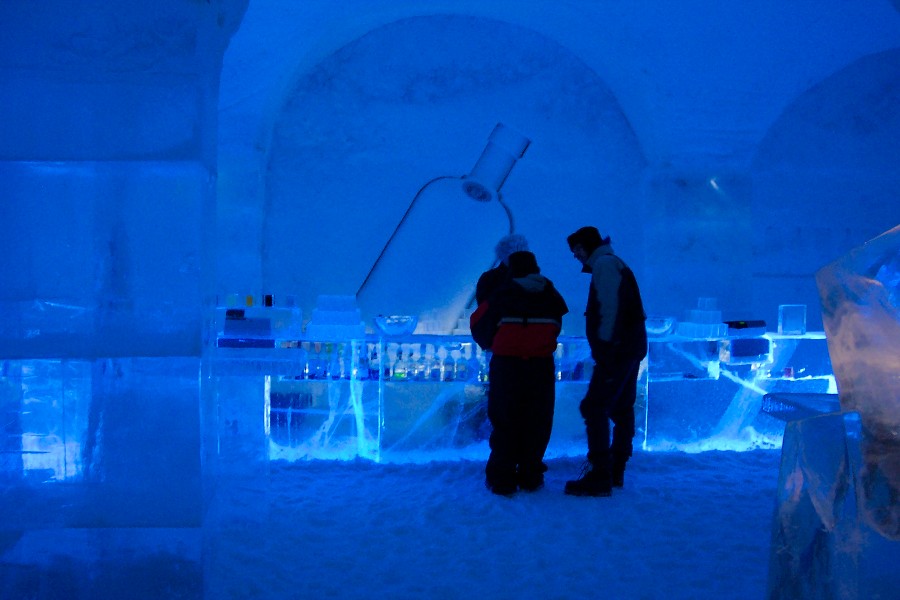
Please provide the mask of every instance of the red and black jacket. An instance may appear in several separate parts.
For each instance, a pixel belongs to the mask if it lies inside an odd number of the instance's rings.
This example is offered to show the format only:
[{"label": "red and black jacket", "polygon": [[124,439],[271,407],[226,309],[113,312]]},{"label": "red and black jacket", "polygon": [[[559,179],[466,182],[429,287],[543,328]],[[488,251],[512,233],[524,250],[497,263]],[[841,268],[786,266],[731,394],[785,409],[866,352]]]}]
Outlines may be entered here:
[{"label": "red and black jacket", "polygon": [[568,311],[567,304],[548,278],[536,273],[519,278],[511,278],[499,286],[477,309],[469,319],[473,337],[480,347],[496,355],[526,358],[549,356],[556,350],[558,336],[561,330],[562,318]]}]

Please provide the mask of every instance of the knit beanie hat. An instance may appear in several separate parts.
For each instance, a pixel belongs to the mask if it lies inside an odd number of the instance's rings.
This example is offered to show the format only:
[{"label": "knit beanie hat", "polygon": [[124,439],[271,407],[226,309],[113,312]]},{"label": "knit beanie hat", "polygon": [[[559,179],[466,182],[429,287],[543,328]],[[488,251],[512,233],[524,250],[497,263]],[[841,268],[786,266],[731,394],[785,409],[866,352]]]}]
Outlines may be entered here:
[{"label": "knit beanie hat", "polygon": [[518,251],[509,255],[508,259],[508,263],[510,270],[510,276],[514,278],[520,278],[532,274],[538,274],[540,270],[534,254],[527,251]]},{"label": "knit beanie hat", "polygon": [[501,238],[495,247],[495,251],[497,259],[502,262],[508,264],[507,258],[514,252],[525,251],[529,251],[527,239],[522,234],[510,234]]}]

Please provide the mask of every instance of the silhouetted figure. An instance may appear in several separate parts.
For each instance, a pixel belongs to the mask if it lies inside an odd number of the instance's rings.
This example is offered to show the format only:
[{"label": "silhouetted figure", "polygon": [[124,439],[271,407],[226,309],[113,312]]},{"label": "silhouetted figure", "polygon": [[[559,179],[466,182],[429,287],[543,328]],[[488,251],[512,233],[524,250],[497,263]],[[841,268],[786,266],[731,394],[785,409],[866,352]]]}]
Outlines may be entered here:
[{"label": "silhouetted figure", "polygon": [[[566,238],[570,249],[583,266],[583,271],[591,273],[586,310],[586,334],[595,364],[587,392],[580,405],[580,411],[585,421],[588,444],[587,461],[580,479],[566,482],[565,493],[580,496],[609,496],[613,487],[623,487],[625,467],[633,452],[632,441],[636,431],[634,409],[640,363],[647,353],[646,318],[638,285],[632,271],[613,251],[609,237],[603,238],[595,227],[583,227]],[[614,425],[610,444],[610,420]]]},{"label": "silhouetted figure", "polygon": [[488,415],[493,429],[490,438],[491,453],[486,466],[486,485],[494,494],[511,495],[518,489],[533,491],[542,487],[546,468],[543,459],[551,434],[555,402],[555,377],[554,356],[563,315],[569,312],[565,302],[550,280],[541,275],[534,255],[530,252],[515,252],[508,256],[508,276],[480,305],[470,320],[473,338],[484,349],[492,352],[489,368]]}]

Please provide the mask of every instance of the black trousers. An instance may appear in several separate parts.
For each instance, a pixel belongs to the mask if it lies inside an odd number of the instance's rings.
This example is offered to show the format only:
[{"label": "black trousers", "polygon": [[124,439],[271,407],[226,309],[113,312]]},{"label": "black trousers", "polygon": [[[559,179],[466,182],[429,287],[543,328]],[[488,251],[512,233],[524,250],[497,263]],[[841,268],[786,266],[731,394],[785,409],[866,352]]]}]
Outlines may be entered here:
[{"label": "black trousers", "polygon": [[[588,459],[595,467],[606,468],[611,459],[624,464],[632,454],[635,431],[635,416],[634,409],[637,391],[637,382],[640,366],[640,360],[626,360],[624,361],[606,361],[596,364],[585,396],[580,405],[580,411],[586,425],[588,445]],[[612,440],[610,443],[610,422],[612,422]]]},{"label": "black trousers", "polygon": [[486,468],[487,481],[490,485],[515,483],[517,471],[520,478],[539,477],[546,469],[543,463],[543,457],[550,440],[555,404],[555,375],[554,360],[552,356],[526,359],[493,355],[490,362],[488,400],[488,415],[493,429],[490,438],[491,453]]}]

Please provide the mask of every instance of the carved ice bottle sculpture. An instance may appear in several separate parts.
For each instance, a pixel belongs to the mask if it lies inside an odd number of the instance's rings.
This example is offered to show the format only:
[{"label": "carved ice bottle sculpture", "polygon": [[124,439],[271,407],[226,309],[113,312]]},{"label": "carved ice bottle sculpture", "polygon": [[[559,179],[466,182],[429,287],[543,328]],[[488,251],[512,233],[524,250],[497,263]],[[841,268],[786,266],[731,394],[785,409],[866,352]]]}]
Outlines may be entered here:
[{"label": "carved ice bottle sculpture", "polygon": [[531,141],[499,122],[491,134],[486,147],[470,173],[464,176],[440,176],[426,183],[418,192],[357,292],[357,301],[367,326],[371,327],[373,318],[378,315],[415,315],[419,317],[418,332],[451,334],[472,296],[478,276],[494,263],[494,247],[499,239],[514,230],[512,214],[503,201],[500,190],[518,159],[523,156]]}]

